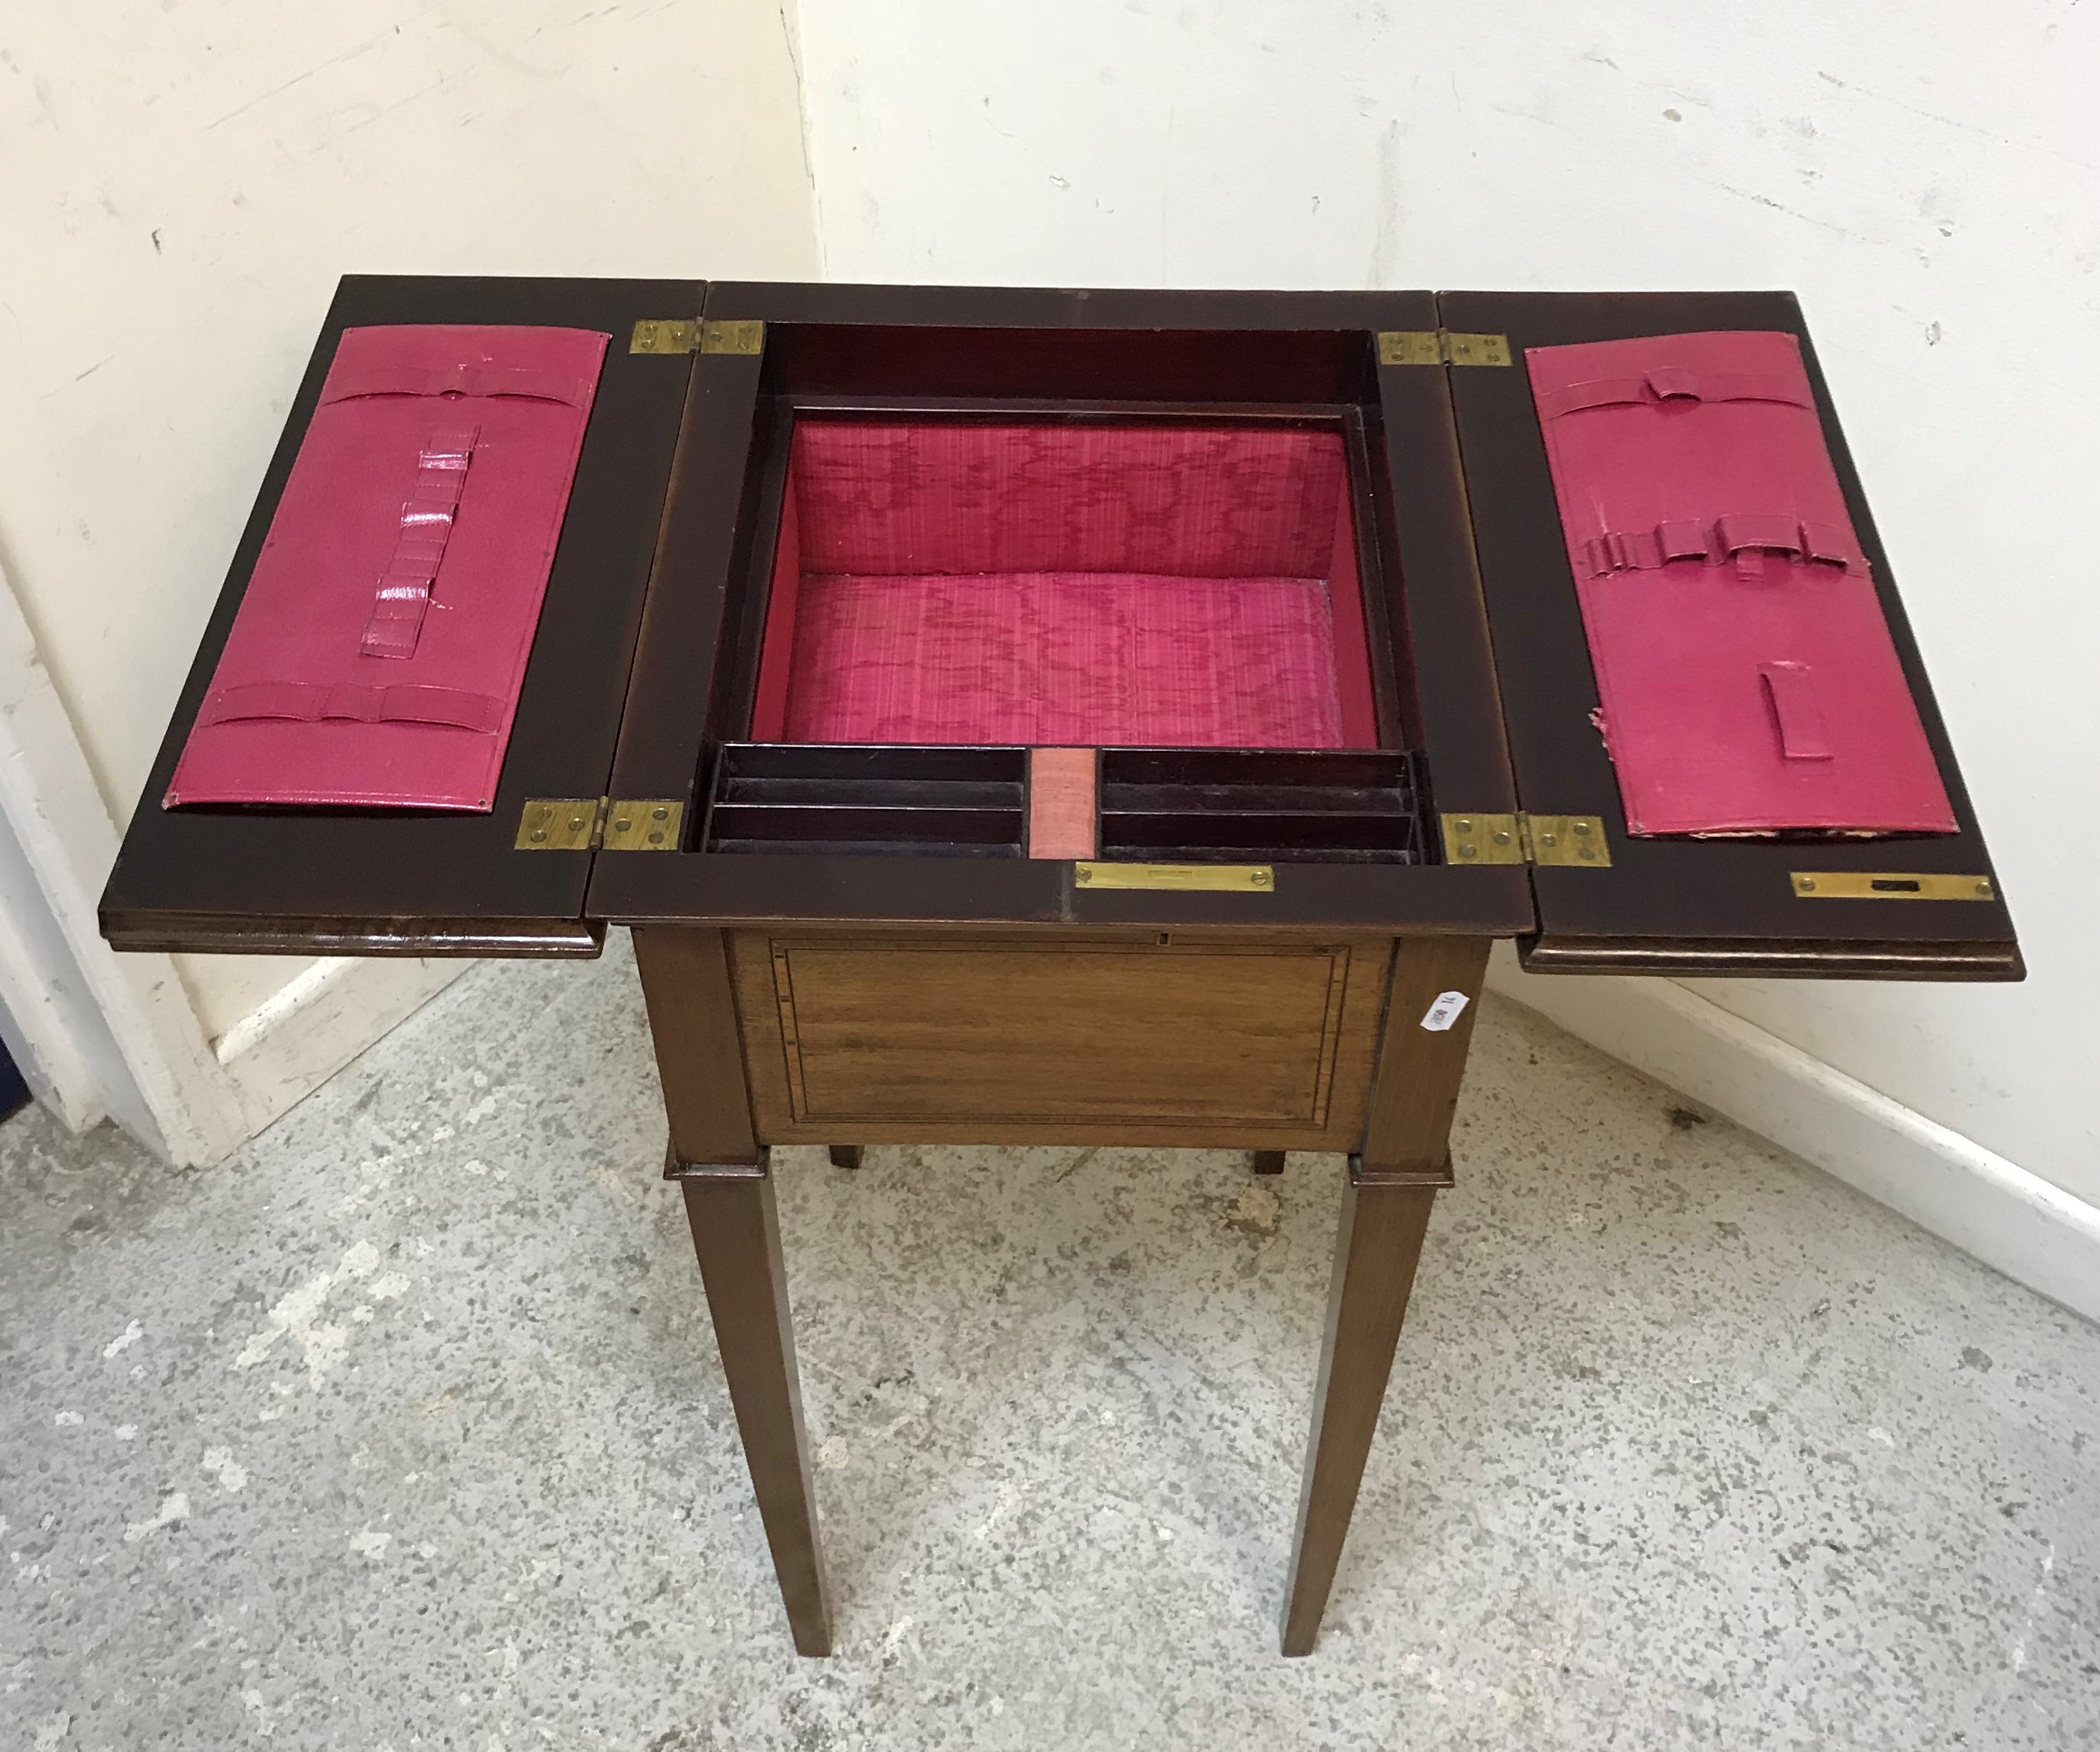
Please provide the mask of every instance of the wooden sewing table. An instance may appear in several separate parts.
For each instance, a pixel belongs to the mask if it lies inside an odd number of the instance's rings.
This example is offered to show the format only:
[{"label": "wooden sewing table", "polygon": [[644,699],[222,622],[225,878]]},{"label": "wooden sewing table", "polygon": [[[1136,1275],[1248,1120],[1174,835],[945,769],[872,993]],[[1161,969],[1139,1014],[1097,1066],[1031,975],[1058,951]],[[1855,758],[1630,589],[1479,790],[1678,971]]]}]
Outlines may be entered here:
[{"label": "wooden sewing table", "polygon": [[[682,1185],[727,1379],[797,1649],[817,1656],[832,1641],[767,1147],[823,1143],[845,1167],[875,1143],[1167,1145],[1248,1150],[1260,1172],[1299,1150],[1347,1158],[1343,1202],[1282,1624],[1286,1653],[1312,1649],[1373,1436],[1436,1189],[1451,1182],[1447,1140],[1491,942],[1513,938],[1533,972],[2017,978],[2014,936],[1826,395],[1823,421],[1961,830],[1903,844],[1631,839],[1590,714],[1597,702],[1521,357],[1524,346],[1701,328],[1804,329],[1788,294],[1228,294],[357,277],[342,282],[103,903],[104,931],[121,948],[242,953],[594,956],[610,925],[631,927],[667,1106],[669,1175]],[[613,334],[493,810],[487,814],[159,807],[345,326],[463,321],[575,324]],[[1026,477],[1211,454],[1284,459],[1224,483],[1173,541],[1200,545],[1238,517],[1260,546],[1251,479],[1311,482],[1260,563],[1321,568],[1332,621],[1303,617],[1303,576],[1264,582],[1279,620],[1249,651],[1331,629],[1346,748],[1310,757],[1270,739],[1238,752],[1054,735],[1063,766],[1002,736],[853,735],[901,720],[871,694],[812,720],[807,699],[841,626],[870,624],[851,565],[798,574],[824,544],[871,566],[895,530],[831,528],[836,505],[870,501],[857,442],[902,444],[926,527],[973,506],[972,467]],[[1865,881],[1894,862],[1921,887],[1809,899],[1789,881],[1803,867]],[[1242,677],[1251,712],[1279,684]]]}]

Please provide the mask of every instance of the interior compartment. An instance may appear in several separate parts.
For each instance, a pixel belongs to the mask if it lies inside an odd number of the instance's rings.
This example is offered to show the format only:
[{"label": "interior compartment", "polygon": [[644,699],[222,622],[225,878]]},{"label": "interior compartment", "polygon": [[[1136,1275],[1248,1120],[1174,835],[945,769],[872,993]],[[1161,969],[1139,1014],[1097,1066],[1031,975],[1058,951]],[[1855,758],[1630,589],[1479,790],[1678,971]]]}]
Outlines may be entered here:
[{"label": "interior compartment", "polygon": [[933,854],[1012,858],[1023,854],[1027,751],[1017,748],[799,745],[730,744],[721,750],[701,844],[707,851],[847,854]]},{"label": "interior compartment", "polygon": [[1100,755],[1100,855],[1103,859],[1182,863],[1301,862],[1416,863],[1424,861],[1415,757],[1402,753],[1105,748]]},{"label": "interior compartment", "polygon": [[1070,421],[804,417],[794,427],[751,723],[753,742],[1374,749],[1379,739],[1346,452],[1335,426],[1282,421]]}]

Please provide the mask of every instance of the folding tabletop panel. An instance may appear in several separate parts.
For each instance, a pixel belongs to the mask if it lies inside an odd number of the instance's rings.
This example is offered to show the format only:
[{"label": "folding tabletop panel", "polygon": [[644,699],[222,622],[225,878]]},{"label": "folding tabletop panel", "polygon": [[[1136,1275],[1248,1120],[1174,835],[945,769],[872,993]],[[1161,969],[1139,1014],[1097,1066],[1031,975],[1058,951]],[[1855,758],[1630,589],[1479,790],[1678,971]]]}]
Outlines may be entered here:
[{"label": "folding tabletop panel", "polygon": [[607,922],[795,920],[1242,926],[1519,935],[1535,969],[2016,978],[2018,947],[1793,299],[1747,294],[1207,293],[355,277],[340,288],[104,900],[104,929],[121,947],[328,952],[592,954]]},{"label": "folding tabletop panel", "polygon": [[104,933],[121,947],[330,953],[595,954],[603,927],[585,918],[589,834],[559,850],[517,850],[528,800],[574,800],[595,817],[611,765],[691,364],[630,351],[637,320],[697,313],[704,293],[698,282],[358,277],[342,281],[102,902]]},{"label": "folding tabletop panel", "polygon": [[345,330],[163,806],[245,804],[491,810],[609,335],[592,329],[505,324],[370,324]]},{"label": "folding tabletop panel", "polygon": [[1586,863],[1561,856],[1531,867],[1539,927],[1521,950],[1533,970],[2005,979],[2023,971],[2012,925],[1882,549],[1792,294],[1445,293],[1438,301],[1448,330],[1501,338],[1499,364],[1449,369],[1522,818],[1516,837],[1541,849],[1543,824],[1580,819],[1603,848]]}]

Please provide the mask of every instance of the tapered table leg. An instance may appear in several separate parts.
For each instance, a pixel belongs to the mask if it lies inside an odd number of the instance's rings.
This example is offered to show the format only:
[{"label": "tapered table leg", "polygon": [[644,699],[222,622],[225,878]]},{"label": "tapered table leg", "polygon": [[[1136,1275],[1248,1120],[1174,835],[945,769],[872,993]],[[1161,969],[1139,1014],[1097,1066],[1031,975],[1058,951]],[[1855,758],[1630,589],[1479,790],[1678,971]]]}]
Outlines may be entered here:
[{"label": "tapered table leg", "polygon": [[[1473,939],[1421,938],[1397,943],[1381,1048],[1362,1151],[1349,1158],[1281,1643],[1285,1655],[1309,1654],[1314,1646],[1372,1442],[1436,1189],[1450,1182],[1448,1143],[1489,945]],[[1446,1026],[1423,1026],[1448,1017],[1450,992],[1468,1000]]]},{"label": "tapered table leg", "polygon": [[1270,1176],[1282,1174],[1286,1163],[1286,1152],[1279,1150],[1271,1151],[1258,1150],[1252,1153],[1252,1171],[1258,1175]]},{"label": "tapered table leg", "polygon": [[1345,1192],[1297,1527],[1282,1644],[1285,1655],[1312,1652],[1350,1520],[1378,1420],[1436,1189],[1434,1186],[1365,1185],[1354,1165]]},{"label": "tapered table leg", "polygon": [[816,1524],[814,1485],[803,1419],[773,1182],[766,1170],[739,1175],[673,1163],[668,1172],[680,1181],[725,1374],[756,1496],[796,1648],[804,1656],[825,1656],[832,1651],[829,1611]]},{"label": "tapered table leg", "polygon": [[750,1114],[723,933],[708,929],[659,926],[638,929],[633,933],[670,1127],[668,1176],[680,1182],[733,1407],[796,1648],[805,1656],[828,1654],[831,1635],[773,1183]]},{"label": "tapered table leg", "polygon": [[843,1169],[858,1170],[863,1164],[862,1146],[854,1145],[832,1145],[828,1147],[829,1158],[832,1165]]}]

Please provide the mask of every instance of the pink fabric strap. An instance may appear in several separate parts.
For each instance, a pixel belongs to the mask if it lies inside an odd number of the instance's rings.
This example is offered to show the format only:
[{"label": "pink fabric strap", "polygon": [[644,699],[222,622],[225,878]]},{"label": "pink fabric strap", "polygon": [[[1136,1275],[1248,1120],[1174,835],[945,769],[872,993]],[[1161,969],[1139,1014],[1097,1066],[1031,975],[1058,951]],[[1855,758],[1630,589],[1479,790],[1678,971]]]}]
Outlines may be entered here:
[{"label": "pink fabric strap", "polygon": [[368,396],[421,396],[518,397],[553,401],[578,408],[589,406],[595,383],[545,369],[503,368],[464,362],[437,370],[428,370],[382,360],[360,366],[333,372],[322,396],[323,405]]},{"label": "pink fabric strap", "polygon": [[287,720],[311,722],[327,720],[427,724],[493,734],[502,727],[506,703],[496,696],[471,691],[417,685],[369,686],[351,683],[250,683],[218,691],[208,697],[196,721],[199,726],[242,721]]},{"label": "pink fabric strap", "polygon": [[1714,566],[1733,561],[1739,575],[1749,580],[1762,576],[1767,553],[1833,566],[1847,573],[1866,571],[1865,561],[1846,530],[1836,525],[1805,521],[1789,513],[1738,512],[1724,514],[1709,522],[1695,519],[1665,520],[1645,531],[1616,531],[1586,539],[1584,550],[1592,576],[1657,568],[1682,559]]},{"label": "pink fabric strap", "polygon": [[1545,392],[1536,398],[1541,417],[1548,419],[1600,407],[1680,400],[1703,403],[1751,400],[1777,402],[1798,407],[1813,407],[1802,386],[1776,373],[1697,373],[1676,366],[1656,366],[1636,375],[1596,380]]},{"label": "pink fabric strap", "polygon": [[418,470],[411,498],[404,505],[395,550],[380,583],[360,647],[364,655],[406,660],[415,651],[461,496],[478,429],[465,427],[433,430],[420,451]]},{"label": "pink fabric strap", "polygon": [[1784,757],[1789,761],[1829,761],[1833,757],[1809,666],[1798,662],[1775,661],[1759,664],[1758,670],[1778,727]]},{"label": "pink fabric strap", "polygon": [[1035,859],[1092,858],[1097,851],[1097,752],[1091,748],[1039,747],[1029,750],[1027,792],[1029,814],[1028,856]]}]

